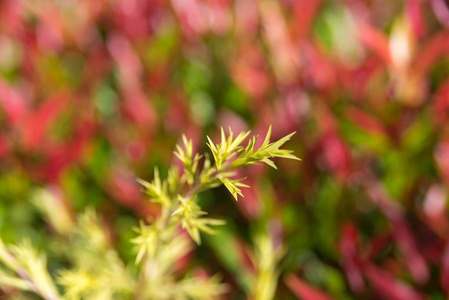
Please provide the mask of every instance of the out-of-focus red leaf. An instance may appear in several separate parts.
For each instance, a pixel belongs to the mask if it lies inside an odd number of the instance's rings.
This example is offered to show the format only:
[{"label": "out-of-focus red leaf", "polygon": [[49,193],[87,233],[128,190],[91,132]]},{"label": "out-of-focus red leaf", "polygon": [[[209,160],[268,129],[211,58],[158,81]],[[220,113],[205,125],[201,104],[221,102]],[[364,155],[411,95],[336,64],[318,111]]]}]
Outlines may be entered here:
[{"label": "out-of-focus red leaf", "polygon": [[231,27],[232,23],[232,17],[230,13],[230,6],[228,2],[224,1],[209,0],[207,3],[207,9],[209,13],[209,29],[218,36],[223,35],[227,33]]},{"label": "out-of-focus red leaf", "polygon": [[172,0],[172,5],[179,21],[181,24],[181,28],[183,33],[187,38],[191,40],[195,40],[206,30],[207,26],[207,21],[206,16],[208,15],[204,7],[200,1],[196,0]]},{"label": "out-of-focus red leaf", "polygon": [[114,198],[122,204],[132,209],[141,217],[146,217],[151,216],[155,217],[159,214],[160,208],[156,205],[154,205],[145,200],[145,198],[138,183],[136,182],[135,177],[120,171],[112,171],[109,180],[109,182],[105,182],[107,190]]},{"label": "out-of-focus red leaf", "polygon": [[392,244],[393,239],[393,235],[389,233],[382,233],[372,237],[371,238],[368,250],[366,254],[367,257],[375,257],[380,252],[387,246]]},{"label": "out-of-focus red leaf", "polygon": [[285,91],[283,97],[279,99],[276,99],[273,113],[273,109],[270,109],[271,113],[267,113],[267,117],[266,121],[270,124],[277,124],[273,132],[274,135],[280,138],[282,134],[286,135],[285,134],[290,132],[297,131],[299,122],[301,118],[306,111],[310,109],[310,105],[308,99],[306,95],[302,94],[300,90],[290,89]]},{"label": "out-of-focus red leaf", "polygon": [[240,116],[233,112],[227,109],[223,109],[219,114],[216,119],[217,119],[217,126],[219,127],[223,127],[224,129],[231,128],[233,132],[238,133],[236,132],[248,131],[248,126],[245,121]]},{"label": "out-of-focus red leaf", "polygon": [[351,223],[343,227],[341,235],[339,244],[340,250],[340,254],[342,258],[343,267],[349,282],[349,284],[352,290],[359,293],[363,291],[365,287],[364,282],[360,268],[357,260],[358,236],[358,232],[356,227]]},{"label": "out-of-focus red leaf", "polygon": [[431,6],[436,17],[441,24],[447,27],[449,27],[449,7],[448,3],[444,0],[430,0]]},{"label": "out-of-focus red leaf", "polygon": [[449,223],[446,217],[446,207],[447,191],[445,187],[438,184],[433,184],[429,189],[426,194],[423,205],[421,217],[426,224],[441,237],[446,237],[449,233]]},{"label": "out-of-focus red leaf", "polygon": [[425,32],[425,23],[423,17],[423,12],[422,1],[418,0],[409,0],[404,4],[406,5],[405,9],[408,18],[412,27],[412,30],[415,37],[418,38],[422,37]]},{"label": "out-of-focus red leaf", "polygon": [[135,90],[136,91],[125,92],[124,98],[125,96],[124,110],[125,114],[129,119],[137,124],[148,133],[151,132],[157,119],[154,109],[149,101],[142,92]]},{"label": "out-of-focus red leaf", "polygon": [[[129,36],[133,38],[144,38],[148,34],[150,26],[149,27],[149,22],[147,6],[149,6],[150,2],[145,1],[131,0],[121,1],[117,2],[116,9],[116,17],[114,19],[124,31]],[[156,5],[155,1],[151,1],[151,6],[152,5]]]},{"label": "out-of-focus red leaf", "polygon": [[436,147],[434,153],[435,160],[436,160],[439,171],[447,187],[448,185],[449,187],[449,142],[447,141],[441,141]]},{"label": "out-of-focus red leaf", "polygon": [[333,298],[324,292],[315,287],[310,285],[296,276],[292,274],[287,274],[284,278],[285,283],[289,288],[299,299],[304,300],[332,300]]},{"label": "out-of-focus red leaf", "polygon": [[265,39],[269,48],[272,61],[273,68],[278,81],[282,84],[290,84],[297,79],[298,72],[300,65],[299,56],[297,55],[287,30],[287,26],[279,3],[274,1],[261,1],[259,4],[259,9],[262,21],[264,27]]},{"label": "out-of-focus red leaf", "polygon": [[145,141],[136,139],[136,140],[129,141],[127,145],[126,146],[126,151],[127,155],[131,160],[135,161],[139,161],[144,158],[144,156],[148,149],[147,149]]},{"label": "out-of-focus red leaf", "polygon": [[124,90],[133,90],[141,87],[139,81],[142,75],[143,70],[141,62],[139,58],[133,49],[129,41],[124,35],[117,33],[112,34],[108,41],[108,49],[111,55],[116,62],[118,66],[120,73],[120,83]]},{"label": "out-of-focus red leaf", "polygon": [[239,248],[238,254],[240,255],[239,259],[242,264],[242,268],[247,271],[251,272],[253,275],[256,272],[254,262],[253,263],[254,255],[252,250],[244,240],[240,239],[238,239],[238,244],[237,244]]},{"label": "out-of-focus red leaf", "polygon": [[108,42],[108,48],[111,55],[117,63],[120,71],[122,93],[125,99],[124,106],[125,115],[138,125],[147,130],[153,128],[156,117],[152,106],[142,91],[141,83],[143,71],[143,68],[140,60],[129,41],[125,36],[117,33],[117,34],[112,35]]},{"label": "out-of-focus red leaf", "polygon": [[0,1],[0,28],[4,31],[14,36],[19,36],[23,33],[24,29],[23,23],[22,21],[23,3],[22,1],[10,0]]},{"label": "out-of-focus red leaf", "polygon": [[168,82],[169,78],[170,72],[166,65],[161,64],[160,66],[153,66],[152,70],[149,71],[147,79],[149,86],[153,91],[162,91]]},{"label": "out-of-focus red leaf", "polygon": [[414,70],[418,74],[427,74],[430,68],[434,66],[434,62],[442,55],[449,53],[449,31],[440,31],[435,34],[429,39],[426,42],[416,54],[416,57],[413,63]]},{"label": "out-of-focus red leaf", "polygon": [[440,283],[442,287],[448,294],[449,290],[449,241],[446,241],[446,244],[441,261],[442,266],[442,270],[440,279]]},{"label": "out-of-focus red leaf", "polygon": [[36,36],[38,45],[41,51],[46,52],[54,52],[58,51],[62,48],[63,42],[62,28],[61,17],[57,8],[49,4],[49,2],[46,2],[45,9],[42,10],[40,17],[41,22],[38,25],[36,29]]},{"label": "out-of-focus red leaf", "polygon": [[[239,208],[245,213],[245,215],[251,219],[255,219],[256,218],[260,215],[261,209],[261,200],[257,193],[254,189],[245,189],[241,192],[243,192],[245,198],[239,199],[238,204]],[[247,180],[246,184],[253,186],[249,184],[254,184],[254,182],[248,182]]]},{"label": "out-of-focus red leaf", "polygon": [[320,51],[318,47],[313,47],[310,45],[304,45],[302,48],[304,55],[304,74],[303,74],[305,83],[310,84],[311,88],[326,92],[332,91],[336,87],[337,83],[337,78],[336,69],[333,65],[331,61]]},{"label": "out-of-focus red leaf", "polygon": [[425,198],[423,208],[424,213],[428,216],[432,218],[444,215],[446,210],[446,205],[447,193],[443,186],[437,185],[433,185],[428,191]]},{"label": "out-of-focus red leaf", "polygon": [[114,173],[112,179],[113,183],[120,194],[120,199],[124,203],[131,204],[137,201],[137,199],[141,198],[141,194],[140,189],[137,183],[130,177],[121,175],[117,173]]},{"label": "out-of-focus red leaf", "polygon": [[383,124],[377,120],[373,117],[361,110],[353,106],[346,109],[346,117],[355,123],[360,127],[371,133],[385,136],[387,135],[387,131]]},{"label": "out-of-focus red leaf", "polygon": [[10,151],[10,147],[7,142],[4,138],[0,136],[0,158],[2,158],[8,155]]},{"label": "out-of-focus red leaf", "polygon": [[25,97],[20,91],[15,88],[11,87],[5,82],[0,79],[0,104],[2,107],[8,121],[12,125],[16,125],[22,120],[26,117],[30,110],[28,101]]},{"label": "out-of-focus red leaf", "polygon": [[298,0],[293,2],[294,18],[294,22],[290,23],[293,27],[292,29],[297,40],[300,41],[306,39],[310,31],[310,28],[316,14],[323,0]]},{"label": "out-of-focus red leaf", "polygon": [[177,131],[184,126],[188,121],[189,116],[188,115],[188,107],[185,99],[177,95],[173,95],[168,104],[167,112],[165,118],[166,121],[164,125],[169,131]]},{"label": "out-of-focus red leaf", "polygon": [[321,151],[325,162],[331,173],[335,175],[337,179],[342,182],[346,181],[352,170],[351,155],[347,146],[338,134],[336,125],[336,121],[329,109],[323,104],[317,104],[314,108],[315,118],[320,128],[321,134],[319,144],[319,148]]},{"label": "out-of-focus red leaf", "polygon": [[[244,197],[239,197],[239,201],[237,202],[237,206],[247,219],[253,219],[257,218],[260,214],[262,206],[261,200],[255,188],[243,188],[242,191]],[[256,183],[253,179],[256,174],[252,174],[245,180],[245,184],[250,185],[248,186],[256,187]],[[240,170],[236,170],[235,178],[243,178],[247,176]]]},{"label": "out-of-focus red leaf", "polygon": [[395,240],[400,252],[404,255],[404,262],[407,266],[414,280],[419,283],[424,283],[428,280],[429,274],[426,262],[418,250],[416,243],[410,230],[404,218],[404,214],[401,206],[396,202],[391,199],[380,183],[373,182],[368,183],[367,190],[372,200],[389,220],[392,227]]},{"label": "out-of-focus red leaf", "polygon": [[446,80],[439,88],[434,95],[435,101],[434,99],[432,110],[433,110],[432,115],[435,116],[431,119],[437,124],[435,125],[441,126],[445,124],[449,118],[449,80]]},{"label": "out-of-focus red leaf", "polygon": [[[188,269],[189,265],[190,266],[192,258],[194,257],[194,252],[192,251],[190,251],[182,257],[175,263],[176,267],[176,272],[177,270],[178,274],[185,274],[185,273]],[[187,237],[189,237],[187,231],[181,229],[178,229],[180,235],[184,235]],[[189,241],[192,245],[193,241],[192,240],[188,238]]]},{"label": "out-of-focus red leaf", "polygon": [[350,154],[348,149],[339,136],[334,132],[327,132],[322,138],[322,149],[326,162],[332,173],[334,173],[340,181],[345,181],[351,173],[351,169]]},{"label": "out-of-focus red leaf", "polygon": [[230,62],[230,66],[234,81],[244,91],[254,98],[262,98],[267,92],[271,86],[271,83],[268,76],[268,70],[260,49],[256,45],[250,44],[244,44],[241,50],[234,59]]},{"label": "out-of-focus red leaf", "polygon": [[22,135],[22,142],[25,149],[29,150],[34,149],[42,143],[47,130],[56,119],[64,110],[68,106],[72,99],[72,96],[66,92],[62,92],[48,98],[36,111],[28,115],[20,124],[20,131]]},{"label": "out-of-focus red leaf", "polygon": [[394,234],[396,242],[400,250],[404,256],[405,262],[412,276],[417,283],[424,283],[428,280],[429,274],[428,268],[426,263],[423,257],[417,248],[416,243],[406,222],[403,219],[398,222],[391,225],[394,226]]},{"label": "out-of-focus red leaf", "polygon": [[358,24],[359,32],[359,37],[362,42],[367,48],[371,50],[388,65],[392,64],[392,60],[389,48],[389,43],[387,37],[382,32],[365,21],[359,20]]},{"label": "out-of-focus red leaf", "polygon": [[257,33],[259,21],[258,9],[257,5],[257,1],[251,0],[241,0],[235,2],[235,25],[236,31],[242,38],[246,40],[254,37]]},{"label": "out-of-focus red leaf", "polygon": [[382,297],[386,299],[397,300],[423,300],[424,298],[420,294],[404,283],[400,281],[395,279],[391,274],[377,267],[370,263],[365,263],[363,268],[366,276],[372,285],[375,291]]},{"label": "out-of-focus red leaf", "polygon": [[[361,65],[354,69],[349,69],[342,68],[339,70],[338,79],[340,84],[346,87],[349,93],[353,94],[355,99],[361,101],[366,101],[366,94],[370,95],[369,84],[373,77],[375,77],[376,73],[384,67],[383,63],[376,57],[368,57]],[[354,80],[355,77],[358,80]]]},{"label": "out-of-focus red leaf", "polygon": [[86,63],[89,67],[84,69],[84,72],[82,77],[87,84],[89,84],[92,82],[96,82],[100,80],[107,75],[107,73],[110,69],[113,62],[108,58],[108,53],[104,48],[100,47],[94,47],[91,51],[89,56],[86,61]]}]

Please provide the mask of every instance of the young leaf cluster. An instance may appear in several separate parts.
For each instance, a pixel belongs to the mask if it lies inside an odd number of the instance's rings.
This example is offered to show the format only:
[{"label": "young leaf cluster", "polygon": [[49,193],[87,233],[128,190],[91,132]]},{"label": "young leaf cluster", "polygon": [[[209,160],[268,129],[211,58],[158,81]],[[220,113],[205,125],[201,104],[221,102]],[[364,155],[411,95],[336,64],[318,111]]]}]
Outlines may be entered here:
[{"label": "young leaf cluster", "polygon": [[[275,163],[270,159],[278,157],[298,160],[289,150],[279,149],[294,133],[288,135],[275,142],[271,143],[271,126],[261,146],[255,150],[257,136],[250,139],[246,147],[241,146],[251,132],[243,132],[235,136],[230,128],[228,137],[221,128],[221,143],[215,145],[211,138],[207,137],[209,147],[212,153],[214,163],[209,159],[207,154],[202,155],[194,152],[193,142],[182,136],[183,147],[178,145],[174,155],[184,164],[180,174],[175,168],[170,169],[167,179],[162,181],[156,168],[153,182],[139,180],[152,200],[161,204],[162,210],[160,217],[149,224],[142,222],[137,230],[138,236],[131,241],[136,245],[138,255],[136,261],[150,272],[144,277],[156,279],[155,284],[159,286],[158,291],[162,291],[163,284],[157,280],[165,278],[164,282],[170,282],[172,277],[172,270],[168,266],[173,265],[176,259],[183,255],[182,249],[172,244],[175,239],[180,239],[177,244],[184,243],[183,236],[176,232],[178,227],[182,227],[197,244],[201,243],[200,232],[211,234],[215,233],[213,226],[225,224],[222,220],[206,217],[207,212],[203,211],[197,202],[197,195],[202,191],[223,184],[235,199],[244,196],[240,188],[248,186],[242,182],[245,178],[235,178],[235,169],[252,164],[263,163],[275,168]],[[224,285],[214,284],[212,280],[210,283],[214,290],[225,290]],[[175,249],[180,249],[169,257],[163,255]],[[171,286],[171,291],[176,290],[175,286]],[[178,297],[183,294],[178,292]],[[182,285],[178,281],[178,287]]]},{"label": "young leaf cluster", "polygon": [[276,157],[299,160],[290,150],[280,149],[280,147],[294,135],[294,131],[276,142],[270,143],[271,133],[272,131],[270,126],[263,143],[258,149],[255,149],[258,137],[255,136],[250,139],[246,147],[240,146],[249,135],[250,131],[240,133],[234,140],[233,133],[229,127],[229,136],[227,138],[224,131],[225,130],[221,129],[221,144],[214,144],[208,136],[208,145],[215,159],[215,167],[218,172],[217,177],[226,187],[236,200],[238,195],[244,197],[239,187],[249,187],[241,182],[245,178],[235,179],[232,178],[236,173],[229,171],[249,165],[264,163],[276,169],[276,166],[271,159]]},{"label": "young leaf cluster", "polygon": [[[167,180],[162,181],[156,168],[154,180],[150,182],[139,180],[152,200],[161,203],[163,207],[161,219],[155,222],[165,227],[169,224],[180,224],[197,244],[200,244],[200,232],[213,233],[211,226],[224,224],[219,220],[202,217],[206,214],[197,204],[197,194],[201,191],[223,184],[235,199],[243,195],[241,188],[249,186],[241,182],[246,178],[235,178],[235,169],[252,164],[264,163],[274,168],[277,168],[271,159],[276,157],[299,160],[290,150],[280,149],[283,144],[289,140],[294,133],[288,135],[275,142],[270,142],[271,134],[271,125],[260,148],[256,149],[257,136],[251,137],[246,147],[241,146],[251,131],[243,132],[235,136],[230,128],[227,136],[222,127],[221,132],[221,140],[220,144],[214,144],[209,136],[207,144],[211,151],[214,159],[214,165],[207,156],[194,153],[192,141],[183,136],[183,147],[178,145],[174,153],[183,164],[182,175],[177,179],[178,173],[171,168]],[[138,262],[142,257],[144,252],[151,256],[157,243],[157,228],[148,229],[148,233],[141,227],[138,232],[147,238],[138,238],[134,240],[138,247]],[[152,241],[153,248],[149,248],[149,243],[144,243],[143,240]],[[202,169],[200,167],[203,156]]]}]

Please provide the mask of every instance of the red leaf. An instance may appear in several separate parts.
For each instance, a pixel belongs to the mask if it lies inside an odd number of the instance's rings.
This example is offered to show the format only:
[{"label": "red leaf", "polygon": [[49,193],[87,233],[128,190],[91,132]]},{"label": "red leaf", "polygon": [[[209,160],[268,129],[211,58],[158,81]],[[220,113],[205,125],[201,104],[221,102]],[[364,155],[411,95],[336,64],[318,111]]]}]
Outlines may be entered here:
[{"label": "red leaf", "polygon": [[322,144],[324,157],[327,164],[333,174],[337,176],[340,181],[345,181],[349,176],[351,172],[351,166],[350,155],[349,150],[342,140],[336,133],[332,132],[327,132],[322,138]]},{"label": "red leaf", "polygon": [[180,26],[184,34],[188,39],[195,40],[199,37],[199,35],[205,31],[207,26],[207,20],[206,18],[207,14],[205,8],[200,1],[196,0],[172,0],[172,5],[180,23]]},{"label": "red leaf", "polygon": [[124,90],[134,90],[140,88],[140,78],[143,72],[142,64],[138,56],[134,50],[130,42],[124,35],[117,33],[112,33],[110,38],[108,40],[108,44],[107,44],[109,52],[117,64],[120,74],[120,84]]},{"label": "red leaf", "polygon": [[0,158],[2,158],[6,156],[10,153],[10,147],[7,142],[3,137],[0,137]]},{"label": "red leaf", "polygon": [[236,33],[238,33],[243,39],[247,39],[255,36],[258,32],[259,18],[258,13],[257,2],[252,0],[240,0],[235,2],[235,27]]},{"label": "red leaf", "polygon": [[255,44],[244,44],[242,48],[236,56],[232,60],[230,63],[230,67],[233,78],[237,85],[246,93],[255,98],[261,98],[266,95],[271,86],[270,80],[268,76],[268,68],[260,50]]},{"label": "red leaf", "polygon": [[440,283],[443,289],[447,292],[449,292],[449,241],[447,241],[446,244],[441,263],[442,263],[442,270],[440,279]]},{"label": "red leaf", "polygon": [[423,75],[427,73],[431,67],[433,67],[435,62],[440,56],[448,53],[449,49],[449,32],[445,31],[440,31],[431,37],[427,42],[420,50],[416,55],[416,59],[413,64],[415,71],[419,74]]},{"label": "red leaf", "polygon": [[284,278],[285,283],[289,288],[299,299],[306,300],[333,300],[333,298],[317,288],[310,285],[296,276],[292,274],[287,274]]},{"label": "red leaf", "polygon": [[360,127],[373,134],[377,134],[385,136],[387,135],[387,131],[383,124],[373,117],[361,110],[355,107],[349,107],[346,112],[346,117],[351,120],[355,123]]},{"label": "red leaf", "polygon": [[[243,198],[239,198],[237,204],[239,208],[245,215],[249,219],[255,219],[260,216],[262,200],[260,198],[257,192],[254,188],[248,189],[243,188],[242,192],[245,196]],[[251,178],[247,178],[244,183],[251,186],[255,186],[255,182]],[[240,178],[245,174],[239,174]]]},{"label": "red leaf", "polygon": [[371,199],[379,208],[382,212],[389,220],[392,227],[394,237],[397,245],[404,258],[404,262],[406,265],[415,281],[419,283],[423,283],[427,281],[429,276],[429,273],[426,262],[420,252],[418,251],[416,243],[410,230],[405,220],[402,208],[398,203],[391,199],[380,183],[371,182],[368,185],[367,189]]},{"label": "red leaf", "polygon": [[[446,216],[446,208],[447,190],[443,185],[439,184],[433,184],[429,189],[426,194],[422,207],[422,213],[420,215],[424,222],[441,237],[446,237],[449,233],[449,222]],[[428,250],[433,250],[432,248],[438,247],[436,243],[430,243]],[[436,258],[432,254],[431,258]]]},{"label": "red leaf", "polygon": [[446,0],[431,0],[430,2],[434,13],[439,22],[447,28],[449,25],[449,7]]},{"label": "red leaf", "polygon": [[409,286],[401,281],[397,280],[389,273],[381,269],[376,267],[370,263],[366,263],[364,267],[364,272],[366,276],[373,286],[374,289],[378,294],[387,299],[396,300],[420,300],[424,299],[423,297]]},{"label": "red leaf", "polygon": [[431,119],[434,120],[437,125],[444,125],[448,119],[449,113],[449,80],[447,80],[442,84],[440,85],[437,91],[434,96],[435,101],[433,101],[432,114],[434,117]]},{"label": "red leaf", "polygon": [[71,100],[71,97],[66,93],[59,93],[49,98],[33,113],[25,120],[23,122],[20,128],[21,130],[23,140],[23,144],[26,149],[33,149],[40,145],[48,128],[62,112],[67,106]]},{"label": "red leaf", "polygon": [[449,142],[447,141],[443,141],[438,144],[435,149],[434,154],[435,159],[441,175],[443,179],[445,182],[446,186],[449,186]]},{"label": "red leaf", "polygon": [[133,91],[125,92],[125,96],[124,111],[127,117],[133,122],[138,125],[143,129],[148,132],[152,131],[152,128],[154,128],[156,120],[156,114],[151,103],[141,91],[135,90]]},{"label": "red leaf", "polygon": [[238,239],[238,246],[240,251],[238,253],[240,257],[239,256],[239,261],[240,261],[242,265],[241,267],[245,270],[250,271],[253,275],[256,272],[255,267],[253,260],[254,254],[251,247],[250,247],[246,244],[244,240],[240,239]]},{"label": "red leaf", "polygon": [[387,64],[391,64],[392,60],[389,49],[389,43],[387,38],[384,33],[379,30],[371,25],[363,21],[359,21],[359,37],[362,42],[366,47],[370,49]]},{"label": "red leaf", "polygon": [[295,34],[298,40],[302,40],[306,39],[310,31],[310,28],[316,14],[323,0],[298,0],[293,2],[294,8],[294,25],[293,29],[296,33]]},{"label": "red leaf", "polygon": [[7,85],[4,81],[0,80],[0,104],[2,107],[9,122],[13,125],[15,125],[23,119],[25,118],[29,111],[29,104],[27,100],[24,96],[19,90],[14,88]]},{"label": "red leaf", "polygon": [[24,29],[24,22],[22,22],[22,15],[25,10],[24,8],[25,4],[21,1],[9,0],[0,1],[0,26],[2,33],[6,33],[12,36],[19,36],[23,33]]},{"label": "red leaf", "polygon": [[414,35],[418,38],[422,37],[425,31],[425,23],[423,19],[423,14],[421,2],[420,0],[408,0],[405,5],[406,5],[406,10],[407,16],[411,24]]},{"label": "red leaf", "polygon": [[358,231],[356,227],[351,223],[343,227],[339,245],[342,259],[343,267],[349,282],[349,284],[354,291],[359,292],[364,291],[364,283],[361,271],[357,261],[358,235]]},{"label": "red leaf", "polygon": [[304,55],[305,66],[307,67],[303,75],[304,79],[312,84],[312,88],[322,90],[326,92],[332,91],[337,85],[337,78],[336,69],[332,63],[326,55],[320,50],[318,46],[314,47],[310,45],[304,45],[303,49]]},{"label": "red leaf", "polygon": [[160,212],[160,207],[157,205],[146,201],[141,190],[141,188],[136,181],[134,176],[117,171],[112,171],[111,175],[107,182],[105,182],[108,193],[118,200],[122,204],[136,211],[138,215],[142,217],[147,216],[151,216],[156,217]]}]

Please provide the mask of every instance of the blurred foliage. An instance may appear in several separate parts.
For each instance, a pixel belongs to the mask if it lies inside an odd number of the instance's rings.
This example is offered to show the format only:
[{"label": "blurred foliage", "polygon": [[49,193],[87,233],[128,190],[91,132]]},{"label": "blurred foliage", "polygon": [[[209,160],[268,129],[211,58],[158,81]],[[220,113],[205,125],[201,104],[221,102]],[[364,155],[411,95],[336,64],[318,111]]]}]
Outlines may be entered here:
[{"label": "blurred foliage", "polygon": [[[0,236],[5,244],[27,245],[28,241],[48,256],[49,277],[57,278],[57,270],[68,265],[70,261],[58,259],[69,243],[58,238],[87,209],[95,208],[109,244],[125,262],[133,262],[137,254],[128,241],[137,235],[131,228],[138,226],[138,219],[160,216],[160,206],[147,200],[135,178],[150,179],[156,166],[165,179],[171,165],[182,165],[173,153],[183,134],[192,139],[193,152],[207,152],[205,136],[218,141],[221,127],[264,134],[272,123],[274,141],[296,130],[289,147],[303,162],[274,160],[281,172],[259,166],[247,166],[237,175],[254,188],[240,190],[245,197],[234,202],[224,186],[197,196],[201,209],[228,222],[217,235],[204,237],[204,243],[180,261],[180,275],[221,273],[229,289],[224,299],[258,298],[251,291],[267,277],[280,275],[274,299],[446,299],[449,295],[449,228],[447,202],[449,179],[449,63],[449,7],[445,0],[344,0],[203,0],[56,1],[0,0]],[[258,277],[262,268],[253,259],[275,249],[283,249],[270,274]],[[2,289],[0,297],[20,299],[13,289]],[[272,247],[259,248],[265,243],[253,237],[272,236]]]}]

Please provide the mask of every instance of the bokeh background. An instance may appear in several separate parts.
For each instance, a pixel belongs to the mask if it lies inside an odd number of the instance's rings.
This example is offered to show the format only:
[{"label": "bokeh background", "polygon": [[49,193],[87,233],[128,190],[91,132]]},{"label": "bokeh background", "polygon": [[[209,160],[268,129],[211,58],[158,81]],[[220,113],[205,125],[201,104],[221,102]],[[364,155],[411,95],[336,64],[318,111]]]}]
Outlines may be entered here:
[{"label": "bokeh background", "polygon": [[158,207],[148,202],[135,178],[151,179],[155,165],[164,173],[171,164],[178,164],[172,152],[182,133],[193,139],[197,151],[207,151],[205,136],[217,137],[221,125],[236,132],[249,129],[263,136],[271,123],[275,139],[296,130],[293,139],[285,145],[303,161],[276,161],[279,171],[257,166],[242,171],[252,189],[243,190],[245,196],[236,203],[223,187],[201,194],[201,205],[214,216],[228,220],[217,236],[205,237],[204,243],[188,258],[190,267],[200,266],[211,273],[219,272],[232,288],[225,299],[245,299],[248,287],[245,279],[255,271],[248,258],[253,250],[253,233],[266,229],[286,250],[279,267],[280,276],[275,299],[447,299],[449,292],[449,223],[447,205],[449,178],[449,3],[444,0],[343,0],[169,0],[66,0],[4,0],[0,2],[0,235],[5,242],[18,243],[26,236],[48,253],[50,268],[56,268],[51,256],[52,240],[77,213],[94,206],[123,258],[131,262],[136,258],[129,240],[139,219],[158,214]]}]

